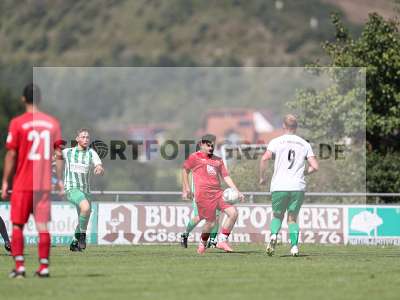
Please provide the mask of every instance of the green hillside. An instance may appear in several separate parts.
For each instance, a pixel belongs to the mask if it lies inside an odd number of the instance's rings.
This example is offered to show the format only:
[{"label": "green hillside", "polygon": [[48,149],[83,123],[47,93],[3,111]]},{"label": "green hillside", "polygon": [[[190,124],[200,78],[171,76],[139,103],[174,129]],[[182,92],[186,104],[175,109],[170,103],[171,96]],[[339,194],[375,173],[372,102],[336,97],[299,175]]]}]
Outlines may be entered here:
[{"label": "green hillside", "polygon": [[[286,1],[264,0],[222,0],[218,1],[190,0],[135,0],[78,1],[42,0],[19,1],[5,0],[0,2],[0,89],[10,90],[15,95],[19,95],[23,85],[32,78],[32,66],[291,66],[301,66],[319,60],[322,64],[329,61],[321,45],[325,40],[335,40],[335,32],[329,16],[331,12],[340,10],[332,0],[309,0]],[[302,74],[296,77],[293,70],[267,70],[270,74],[259,75],[260,70],[238,75],[229,71],[227,76],[214,68],[212,77],[185,69],[176,69],[170,74],[167,69],[158,69],[157,73],[150,74],[152,69],[143,68],[130,76],[118,71],[103,78],[104,74],[98,69],[94,70],[95,76],[86,77],[93,74],[63,72],[42,74],[38,81],[44,92],[45,103],[44,111],[50,111],[62,121],[64,135],[69,136],[78,127],[93,127],[98,135],[104,139],[106,133],[130,124],[169,123],[173,129],[167,136],[173,139],[193,137],[195,131],[201,127],[205,110],[225,107],[251,107],[257,109],[273,108],[276,115],[281,115],[285,103],[293,98],[295,88],[302,88],[307,80]],[[151,190],[177,189],[176,160],[170,163],[162,160],[162,167],[149,164],[114,162],[108,171],[109,178],[122,178],[98,183],[99,188]],[[349,23],[344,16],[344,22],[356,37],[361,25]],[[2,127],[3,133],[8,120],[4,120]],[[14,114],[10,113],[4,117],[9,118]]]},{"label": "green hillside", "polygon": [[[0,43],[2,51],[0,62],[2,82],[17,88],[30,74],[29,67],[33,65],[114,66],[180,66],[205,65],[209,66],[256,65],[271,66],[300,65],[320,59],[324,59],[320,45],[324,41],[333,37],[333,28],[330,23],[329,13],[340,9],[322,0],[279,1],[284,4],[281,9],[274,0],[235,0],[213,1],[191,0],[135,0],[78,1],[44,0],[23,1],[3,0],[0,5]],[[358,31],[358,26],[352,25],[353,30]]]}]

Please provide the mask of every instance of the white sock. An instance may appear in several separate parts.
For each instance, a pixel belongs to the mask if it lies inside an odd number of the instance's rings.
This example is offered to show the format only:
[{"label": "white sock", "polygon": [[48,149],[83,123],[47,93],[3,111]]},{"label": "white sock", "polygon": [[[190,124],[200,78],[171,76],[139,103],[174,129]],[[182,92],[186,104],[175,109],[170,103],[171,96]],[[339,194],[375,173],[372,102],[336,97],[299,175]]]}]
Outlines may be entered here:
[{"label": "white sock", "polygon": [[227,240],[227,236],[224,234],[220,233],[218,237],[219,241],[222,242],[226,242]]}]

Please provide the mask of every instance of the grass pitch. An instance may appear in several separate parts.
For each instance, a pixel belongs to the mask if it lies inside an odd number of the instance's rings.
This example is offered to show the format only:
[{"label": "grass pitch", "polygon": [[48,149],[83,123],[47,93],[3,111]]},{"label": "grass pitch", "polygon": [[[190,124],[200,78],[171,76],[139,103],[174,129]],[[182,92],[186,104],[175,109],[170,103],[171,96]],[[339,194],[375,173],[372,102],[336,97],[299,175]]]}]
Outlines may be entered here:
[{"label": "grass pitch", "polygon": [[51,278],[47,279],[32,278],[36,265],[36,247],[26,248],[27,278],[18,280],[6,277],[13,266],[11,258],[5,254],[0,254],[0,299],[42,299],[70,300],[77,299],[105,299],[109,300],[126,299],[184,299],[188,300],[203,299],[291,299],[295,300],[326,299],[400,299],[400,248],[396,247],[328,246],[301,245],[301,257],[289,257],[289,248],[285,245],[279,246],[275,256],[271,257],[266,256],[263,245],[235,245],[236,253],[224,253],[212,248],[203,256],[196,255],[194,244],[183,250],[179,245],[163,246],[89,246],[85,253],[71,253],[66,246],[53,247],[51,261]]}]

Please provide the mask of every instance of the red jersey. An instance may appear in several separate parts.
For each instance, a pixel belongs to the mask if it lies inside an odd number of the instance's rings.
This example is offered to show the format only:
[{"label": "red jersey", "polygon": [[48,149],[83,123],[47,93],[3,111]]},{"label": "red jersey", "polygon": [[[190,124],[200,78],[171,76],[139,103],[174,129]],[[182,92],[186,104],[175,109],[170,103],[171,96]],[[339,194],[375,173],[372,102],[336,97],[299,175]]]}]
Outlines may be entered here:
[{"label": "red jersey", "polygon": [[27,112],[11,120],[6,144],[6,149],[17,151],[17,158],[16,171],[13,180],[13,191],[51,191],[51,166],[54,153],[54,146],[59,144],[61,140],[61,132],[59,122],[51,116],[41,112],[31,113]]},{"label": "red jersey", "polygon": [[187,170],[192,171],[195,187],[195,197],[199,200],[205,196],[205,195],[210,196],[213,198],[212,194],[219,193],[223,190],[221,188],[220,177],[225,178],[223,177],[229,176],[228,172],[221,158],[216,156],[208,157],[208,155],[200,151],[198,151],[190,155],[184,163],[183,167]]}]

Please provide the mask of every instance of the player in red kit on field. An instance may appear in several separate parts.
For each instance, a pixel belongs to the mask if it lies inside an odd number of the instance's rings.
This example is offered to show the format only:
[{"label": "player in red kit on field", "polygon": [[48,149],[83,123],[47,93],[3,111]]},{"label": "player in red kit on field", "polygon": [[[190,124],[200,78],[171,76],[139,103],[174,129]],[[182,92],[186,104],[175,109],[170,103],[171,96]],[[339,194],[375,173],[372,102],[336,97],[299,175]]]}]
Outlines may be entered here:
[{"label": "player in red kit on field", "polygon": [[[216,137],[210,133],[201,138],[200,146],[200,150],[190,155],[184,163],[182,173],[182,181],[183,185],[182,198],[185,200],[192,198],[188,177],[190,172],[192,172],[195,185],[195,198],[198,210],[199,218],[206,220],[201,236],[201,240],[197,250],[198,254],[204,254],[211,229],[215,225],[216,219],[216,209],[223,211],[227,216],[226,220],[222,226],[221,232],[219,235],[216,247],[227,252],[233,251],[227,242],[227,240],[236,221],[238,214],[236,208],[232,205],[224,202],[220,179],[222,178],[229,187],[238,190],[228,173],[221,158],[218,157],[213,154],[214,150]],[[239,192],[240,201],[244,201],[244,196]]]},{"label": "player in red kit on field", "polygon": [[[25,113],[11,120],[6,144],[7,152],[5,157],[2,187],[2,198],[7,199],[10,181],[14,171],[11,200],[11,221],[13,225],[12,230],[11,248],[15,263],[15,267],[10,274],[11,279],[25,277],[24,257],[23,253],[24,245],[23,229],[28,220],[31,213],[33,213],[39,237],[38,250],[40,266],[35,274],[40,277],[49,277],[49,255],[51,242],[47,224],[50,220],[50,213],[51,205],[50,201],[51,183],[51,165],[55,153],[59,157],[61,153],[60,145],[62,145],[60,125],[54,117],[39,111],[38,104],[41,100],[41,95],[39,87],[33,84],[28,84],[24,89],[22,99],[26,109]],[[63,191],[62,175],[57,173],[58,181],[57,186],[59,190]]]}]

